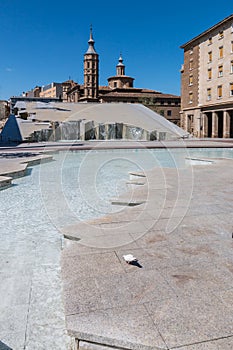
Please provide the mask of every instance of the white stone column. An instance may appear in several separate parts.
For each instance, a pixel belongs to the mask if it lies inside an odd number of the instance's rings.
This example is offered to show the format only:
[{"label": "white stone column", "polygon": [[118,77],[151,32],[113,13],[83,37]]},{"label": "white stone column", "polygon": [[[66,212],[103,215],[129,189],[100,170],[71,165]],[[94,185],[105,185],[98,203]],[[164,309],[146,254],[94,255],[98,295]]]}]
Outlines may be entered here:
[{"label": "white stone column", "polygon": [[190,133],[191,133],[192,123],[190,117],[189,113],[188,115],[187,113],[185,116],[185,121],[186,125],[185,130]]},{"label": "white stone column", "polygon": [[197,116],[196,124],[196,128],[195,128],[197,133],[197,137],[200,138],[202,137],[202,115],[201,112],[198,118]]},{"label": "white stone column", "polygon": [[229,138],[230,136],[230,116],[228,112],[229,111],[224,111],[223,114],[223,138]]},{"label": "white stone column", "polygon": [[212,133],[211,137],[213,138],[217,138],[218,136],[218,114],[216,112],[212,112]]},{"label": "white stone column", "polygon": [[206,114],[204,112],[202,115],[202,137],[208,137],[208,118]]},{"label": "white stone column", "polygon": [[189,132],[189,119],[188,114],[185,113],[185,118],[184,127],[185,131]]}]

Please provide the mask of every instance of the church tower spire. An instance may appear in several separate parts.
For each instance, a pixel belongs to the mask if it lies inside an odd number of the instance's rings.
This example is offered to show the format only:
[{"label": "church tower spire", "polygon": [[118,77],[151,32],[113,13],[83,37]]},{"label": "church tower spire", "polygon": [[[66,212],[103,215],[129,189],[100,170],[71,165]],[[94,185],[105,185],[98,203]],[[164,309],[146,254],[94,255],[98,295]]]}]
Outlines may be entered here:
[{"label": "church tower spire", "polygon": [[92,29],[92,24],[90,27],[90,37],[88,42],[89,46],[87,51],[86,54],[97,54],[94,47],[95,42],[93,38]]},{"label": "church tower spire", "polygon": [[99,78],[99,56],[95,50],[94,46],[95,42],[93,38],[92,27],[91,25],[90,30],[90,37],[88,41],[88,49],[84,55],[84,99],[87,101],[94,102],[98,101]]},{"label": "church tower spire", "polygon": [[125,75],[125,65],[123,63],[122,55],[120,52],[119,62],[116,67],[117,71],[117,76],[121,76]]}]

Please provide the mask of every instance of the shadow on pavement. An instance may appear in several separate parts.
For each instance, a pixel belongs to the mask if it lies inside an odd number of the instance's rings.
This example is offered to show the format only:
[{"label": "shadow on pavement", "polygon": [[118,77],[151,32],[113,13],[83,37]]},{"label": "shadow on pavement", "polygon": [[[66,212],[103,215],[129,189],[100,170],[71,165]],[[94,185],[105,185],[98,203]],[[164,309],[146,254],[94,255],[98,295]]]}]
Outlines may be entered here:
[{"label": "shadow on pavement", "polygon": [[0,350],[14,350],[2,342],[0,340]]}]

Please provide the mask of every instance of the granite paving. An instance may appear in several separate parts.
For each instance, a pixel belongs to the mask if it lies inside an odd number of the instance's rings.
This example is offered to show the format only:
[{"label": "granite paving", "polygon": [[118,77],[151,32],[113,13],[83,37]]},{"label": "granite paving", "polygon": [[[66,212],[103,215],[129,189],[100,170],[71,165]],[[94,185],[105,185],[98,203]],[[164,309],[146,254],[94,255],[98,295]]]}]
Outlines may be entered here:
[{"label": "granite paving", "polygon": [[[34,184],[32,193],[25,193],[23,184],[15,185],[15,179],[30,174],[28,167],[44,161],[51,161],[51,156],[26,152],[8,152],[4,151],[0,157],[0,174],[7,174],[12,181],[11,186],[0,192],[1,197],[6,199],[1,201],[0,219],[1,223],[0,232],[0,280],[0,350],[42,350],[49,349],[70,350],[73,346],[73,340],[67,333],[65,326],[64,310],[62,298],[62,292],[60,258],[60,254],[62,247],[62,241],[58,231],[51,225],[42,204],[37,188],[38,182],[36,178],[32,180],[25,176],[25,187],[30,180]],[[14,193],[14,186],[18,186],[20,190],[18,197]],[[34,203],[35,211],[31,211],[30,204]]]},{"label": "granite paving", "polygon": [[[188,350],[211,349],[231,350],[233,342],[233,314],[232,310],[233,294],[233,262],[232,253],[233,245],[232,236],[233,228],[232,207],[233,189],[232,185],[233,161],[228,159],[215,159],[211,165],[192,165],[192,174],[186,169],[164,169],[164,182],[156,173],[156,169],[146,172],[146,184],[138,186],[132,182],[133,190],[123,195],[122,199],[135,198],[146,202],[136,207],[125,206],[117,213],[82,224],[62,226],[62,234],[74,235],[79,241],[64,240],[62,259],[63,288],[67,328],[69,333],[77,339],[81,349],[97,349],[102,347],[122,349],[179,349]],[[129,253],[137,257],[138,263],[127,265],[122,256]]]},{"label": "granite paving", "polygon": [[[0,349],[9,350],[53,349],[66,350],[74,349],[87,350],[153,350],[159,349],[204,350],[229,350],[233,348],[233,314],[232,310],[233,294],[233,258],[232,179],[233,161],[229,159],[215,159],[213,163],[198,165],[178,170],[169,168],[146,171],[145,177],[129,174],[129,192],[121,195],[118,212],[101,218],[75,224],[62,225],[58,230],[51,224],[48,231],[49,219],[44,211],[38,208],[29,225],[35,229],[37,237],[32,236],[27,229],[9,234],[12,227],[11,221],[22,221],[31,214],[20,211],[10,215],[9,207],[0,214],[1,220],[9,224],[1,227],[0,267]],[[27,175],[28,154],[21,156],[25,152],[41,153],[31,156],[31,165],[44,155],[44,151],[50,152],[65,149],[171,147],[233,147],[232,140],[217,140],[185,140],[174,142],[132,143],[126,142],[88,142],[73,145],[49,144],[23,144],[18,147],[0,149],[0,154],[13,154],[0,159],[0,170],[3,186],[8,187],[15,177]],[[137,257],[138,263],[127,264],[122,256],[130,253]],[[11,206],[24,205],[19,197]],[[133,206],[137,201],[143,204]],[[76,338],[76,347],[72,342]]]}]

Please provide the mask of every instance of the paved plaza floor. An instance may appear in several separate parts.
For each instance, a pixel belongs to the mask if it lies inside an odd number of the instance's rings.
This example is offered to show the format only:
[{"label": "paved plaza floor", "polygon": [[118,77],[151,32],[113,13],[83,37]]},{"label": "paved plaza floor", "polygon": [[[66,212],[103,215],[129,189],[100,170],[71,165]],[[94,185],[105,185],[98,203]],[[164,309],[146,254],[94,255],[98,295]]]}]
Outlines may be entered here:
[{"label": "paved plaza floor", "polygon": [[[1,239],[3,243],[2,250],[8,244],[8,255],[1,255],[1,294],[0,339],[5,349],[69,349],[71,343],[68,336],[75,339],[79,349],[88,350],[128,349],[139,350],[173,349],[190,350],[229,350],[233,348],[233,238],[233,200],[233,159],[215,159],[208,164],[195,165],[189,169],[164,168],[133,174],[129,177],[129,191],[113,201],[119,208],[117,213],[86,222],[63,226],[61,230],[64,236],[62,247],[56,231],[51,228],[50,234],[41,228],[36,251],[34,248],[33,237],[27,237],[27,230],[15,233],[13,241]],[[127,264],[123,258],[124,254],[132,254],[139,260],[133,264]],[[216,147],[230,147],[233,143],[216,141]],[[56,338],[55,345],[46,348],[45,341],[50,341]],[[42,263],[44,248],[46,253],[46,264]],[[28,268],[36,258],[35,269]],[[43,304],[47,297],[48,303],[47,311]],[[202,141],[194,145],[204,147]],[[26,269],[31,273],[19,274]],[[209,146],[213,147],[214,142],[210,141]],[[7,226],[3,233],[7,236]],[[27,244],[21,244],[25,238]],[[51,327],[52,323],[58,327]]]}]

